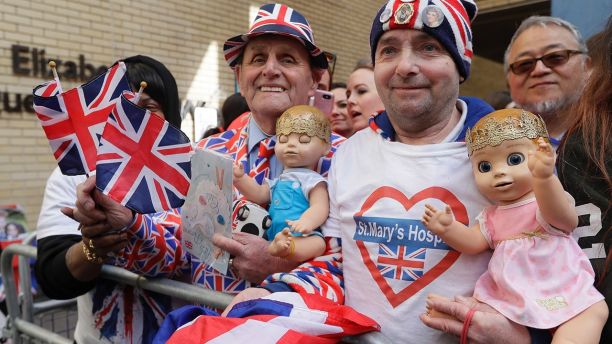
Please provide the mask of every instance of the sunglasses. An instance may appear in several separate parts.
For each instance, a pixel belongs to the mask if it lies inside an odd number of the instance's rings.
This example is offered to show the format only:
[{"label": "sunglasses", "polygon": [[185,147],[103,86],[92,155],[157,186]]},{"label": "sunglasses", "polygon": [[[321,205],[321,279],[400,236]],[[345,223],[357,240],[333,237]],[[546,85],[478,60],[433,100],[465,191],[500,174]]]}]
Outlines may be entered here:
[{"label": "sunglasses", "polygon": [[541,61],[547,68],[552,68],[563,65],[568,62],[570,57],[575,54],[584,54],[584,52],[576,50],[559,50],[544,55],[538,58],[532,58],[520,60],[513,63],[509,65],[510,69],[514,74],[518,75],[522,75],[527,73],[531,73],[535,68],[537,61]]}]

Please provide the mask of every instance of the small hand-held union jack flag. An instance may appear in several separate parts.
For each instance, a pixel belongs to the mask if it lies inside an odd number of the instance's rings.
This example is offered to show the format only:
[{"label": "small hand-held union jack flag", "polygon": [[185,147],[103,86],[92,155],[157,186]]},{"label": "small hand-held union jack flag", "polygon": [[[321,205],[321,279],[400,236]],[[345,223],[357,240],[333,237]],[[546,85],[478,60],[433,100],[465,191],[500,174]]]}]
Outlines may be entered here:
[{"label": "small hand-held union jack flag", "polygon": [[101,137],[97,160],[96,184],[97,188],[118,202],[140,213],[152,213],[176,208],[182,205],[190,185],[190,159],[192,148],[189,140],[183,132],[172,126],[160,116],[138,106],[122,96],[110,115]]},{"label": "small hand-held union jack flag", "polygon": [[117,98],[125,91],[130,89],[128,80],[126,76],[126,67],[122,61],[113,66],[104,74],[81,86],[59,94],[59,86],[56,80],[37,86],[33,91],[34,109],[41,123],[62,173],[68,175],[76,175],[89,173],[95,170],[97,149],[99,144],[99,136],[102,132],[108,116],[115,105]]}]

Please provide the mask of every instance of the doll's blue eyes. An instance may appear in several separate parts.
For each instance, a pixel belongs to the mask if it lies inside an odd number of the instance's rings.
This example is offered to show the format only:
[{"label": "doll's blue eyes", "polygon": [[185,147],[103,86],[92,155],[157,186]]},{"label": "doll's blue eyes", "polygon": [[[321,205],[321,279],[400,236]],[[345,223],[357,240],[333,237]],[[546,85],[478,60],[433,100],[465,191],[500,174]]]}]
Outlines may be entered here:
[{"label": "doll's blue eyes", "polygon": [[479,161],[478,168],[479,172],[484,173],[490,172],[492,167],[491,163],[487,161],[481,161],[480,163]]},{"label": "doll's blue eyes", "polygon": [[[525,159],[524,155],[521,153],[512,153],[508,155],[507,159],[507,163],[509,166],[513,166],[521,164]],[[482,161],[478,163],[478,168],[479,172],[484,173],[490,172],[492,169],[492,163],[487,161]]]},{"label": "doll's blue eyes", "polygon": [[525,160],[524,155],[520,153],[513,153],[508,156],[507,161],[508,165],[511,166],[517,165],[521,163]]}]

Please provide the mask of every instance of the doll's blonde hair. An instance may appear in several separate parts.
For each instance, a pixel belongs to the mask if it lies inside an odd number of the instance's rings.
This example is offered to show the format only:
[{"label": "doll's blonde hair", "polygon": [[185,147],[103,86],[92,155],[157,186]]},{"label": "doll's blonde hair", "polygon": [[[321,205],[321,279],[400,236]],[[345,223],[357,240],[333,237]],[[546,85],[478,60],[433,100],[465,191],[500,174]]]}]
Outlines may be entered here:
[{"label": "doll's blonde hair", "polygon": [[468,150],[468,156],[470,156],[475,152],[487,146],[495,147],[505,141],[523,138],[527,138],[534,141],[541,137],[549,143],[549,139],[545,124],[541,117],[530,112],[520,109],[503,109],[491,113],[480,119],[472,128],[467,130],[466,135],[466,143]]},{"label": "doll's blonde hair", "polygon": [[314,107],[306,105],[298,105],[292,107],[287,110],[278,118],[276,126],[276,132],[277,136],[284,135],[288,135],[292,133],[296,133],[308,135],[310,137],[317,137],[327,143],[330,143],[331,131],[331,125],[326,115],[318,109]]}]

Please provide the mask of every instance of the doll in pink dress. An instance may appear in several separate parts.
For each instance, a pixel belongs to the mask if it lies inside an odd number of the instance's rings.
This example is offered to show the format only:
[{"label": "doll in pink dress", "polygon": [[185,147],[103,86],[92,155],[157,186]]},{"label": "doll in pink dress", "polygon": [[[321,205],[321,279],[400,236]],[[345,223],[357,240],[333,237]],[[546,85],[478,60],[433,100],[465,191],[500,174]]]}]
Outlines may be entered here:
[{"label": "doll in pink dress", "polygon": [[528,327],[544,329],[557,328],[552,343],[599,343],[601,332],[608,315],[608,310],[602,295],[593,287],[594,275],[590,262],[570,234],[578,222],[572,198],[564,190],[554,172],[555,156],[552,146],[548,142],[546,128],[540,117],[519,109],[504,109],[485,116],[466,135],[466,142],[479,192],[497,204],[483,210],[477,218],[477,224],[471,227],[454,220],[450,206],[443,211],[427,204],[422,221],[429,230],[441,237],[445,242],[460,252],[474,254],[489,249],[494,250],[488,269],[475,284],[474,298],[494,308],[510,320]]}]

